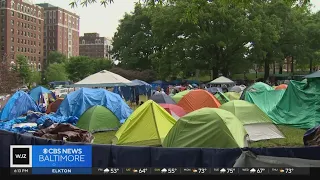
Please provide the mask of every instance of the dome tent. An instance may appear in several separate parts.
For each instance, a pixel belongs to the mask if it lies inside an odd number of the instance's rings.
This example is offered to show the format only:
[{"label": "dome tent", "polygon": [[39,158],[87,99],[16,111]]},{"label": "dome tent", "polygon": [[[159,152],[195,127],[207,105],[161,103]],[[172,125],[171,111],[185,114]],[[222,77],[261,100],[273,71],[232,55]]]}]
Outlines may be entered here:
[{"label": "dome tent", "polygon": [[199,90],[193,90],[191,91],[182,98],[177,105],[181,107],[188,113],[205,107],[217,108],[221,105],[219,101],[212,94],[205,90],[197,89]]},{"label": "dome tent", "polygon": [[115,135],[116,139],[113,140],[113,144],[122,145],[149,146],[161,146],[164,139],[171,128],[172,128],[176,121],[170,114],[159,105],[152,100],[148,100],[148,101],[144,103],[135,110],[126,121],[120,128]]},{"label": "dome tent", "polygon": [[163,108],[177,120],[181,117],[185,115],[187,113],[184,110],[184,109],[177,105],[171,104],[160,104],[162,103],[158,104]]},{"label": "dome tent", "polygon": [[156,102],[157,103],[172,104],[176,104],[176,103],[171,97],[166,94],[162,93],[157,93],[159,94],[155,94],[150,97],[150,99]]},{"label": "dome tent", "polygon": [[41,86],[40,86],[33,88],[29,93],[32,98],[38,103],[40,103],[42,100],[43,102],[44,94],[47,94],[51,96],[52,97],[48,97],[51,98],[56,99],[55,95],[54,94],[54,93],[47,89]]},{"label": "dome tent", "polygon": [[66,96],[60,105],[57,111],[57,115],[69,117],[70,116],[75,116],[79,118],[85,111],[91,107],[96,105],[100,105],[105,107],[109,109],[119,120],[121,124],[129,117],[132,112],[130,108],[123,100],[119,95],[103,89],[80,88],[79,90],[72,92]]},{"label": "dome tent", "polygon": [[88,131],[93,133],[95,132],[111,130],[116,130],[120,127],[120,123],[117,117],[108,109],[102,106],[98,105],[97,105],[90,108],[82,114],[77,123],[76,126],[80,128]]},{"label": "dome tent", "polygon": [[178,93],[173,96],[172,97],[173,100],[177,103],[187,94],[191,91],[189,90],[186,90],[182,91]]},{"label": "dome tent", "polygon": [[11,120],[17,118],[22,115],[28,113],[26,112],[30,111],[40,112],[40,110],[36,103],[32,98],[31,96],[30,96],[26,93],[22,91],[18,91],[13,95],[12,95],[5,105],[0,113],[0,120]]},{"label": "dome tent", "polygon": [[241,121],[249,136],[249,140],[252,141],[256,141],[270,139],[284,138],[283,134],[279,131],[272,121],[259,107],[254,104],[241,100],[234,100],[229,102],[228,102],[220,106],[219,109],[223,109],[232,113]]},{"label": "dome tent", "polygon": [[180,118],[169,132],[164,140],[163,145],[165,147],[193,147],[216,148],[241,148],[247,146],[246,139],[246,132],[241,123],[233,114],[227,111],[221,109],[213,108],[202,108],[186,115]]}]

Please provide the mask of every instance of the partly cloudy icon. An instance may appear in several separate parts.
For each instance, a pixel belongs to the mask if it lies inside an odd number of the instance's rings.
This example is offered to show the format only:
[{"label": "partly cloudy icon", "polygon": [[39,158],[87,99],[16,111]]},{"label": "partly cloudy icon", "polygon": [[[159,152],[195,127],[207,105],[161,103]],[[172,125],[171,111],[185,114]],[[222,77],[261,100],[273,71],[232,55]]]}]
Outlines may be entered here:
[{"label": "partly cloudy icon", "polygon": [[43,154],[47,154],[48,153],[48,149],[44,148],[43,150]]},{"label": "partly cloudy icon", "polygon": [[226,169],[222,168],[220,171],[220,173],[225,173],[226,171]]},{"label": "partly cloudy icon", "polygon": [[250,171],[250,173],[255,173],[256,171],[253,167]]},{"label": "partly cloudy icon", "polygon": [[166,173],[167,171],[167,169],[163,168],[161,171],[161,173]]}]

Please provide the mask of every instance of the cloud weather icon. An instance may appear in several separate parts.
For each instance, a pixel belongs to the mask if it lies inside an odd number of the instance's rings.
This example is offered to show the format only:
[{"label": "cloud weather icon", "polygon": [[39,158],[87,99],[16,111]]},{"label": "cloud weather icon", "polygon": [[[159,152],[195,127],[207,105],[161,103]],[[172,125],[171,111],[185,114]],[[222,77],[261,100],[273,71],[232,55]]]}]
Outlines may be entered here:
[{"label": "cloud weather icon", "polygon": [[107,168],[106,169],[105,168],[103,172],[105,173],[108,173],[109,171],[109,169]]},{"label": "cloud weather icon", "polygon": [[220,171],[220,173],[225,173],[226,171],[226,169],[222,168]]},{"label": "cloud weather icon", "polygon": [[253,167],[250,171],[250,173],[255,173],[256,171]]},{"label": "cloud weather icon", "polygon": [[166,173],[167,171],[167,169],[163,168],[161,171],[161,173]]}]

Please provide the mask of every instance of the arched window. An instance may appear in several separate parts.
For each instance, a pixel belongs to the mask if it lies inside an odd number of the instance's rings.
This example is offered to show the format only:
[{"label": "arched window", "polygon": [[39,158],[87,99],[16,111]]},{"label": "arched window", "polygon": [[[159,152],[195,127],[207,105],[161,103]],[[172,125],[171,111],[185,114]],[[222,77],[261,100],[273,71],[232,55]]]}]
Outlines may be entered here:
[{"label": "arched window", "polygon": [[30,11],[30,15],[33,15],[33,9],[31,7]]},{"label": "arched window", "polygon": [[82,44],[85,44],[85,40],[82,40]]},{"label": "arched window", "polygon": [[17,6],[17,10],[20,10],[20,4],[18,2]]},{"label": "arched window", "polygon": [[21,10],[20,8],[21,12],[23,12],[23,10],[24,6],[22,4],[21,6]]},{"label": "arched window", "polygon": [[11,1],[11,8],[14,9],[15,9],[15,5],[14,1]]},{"label": "arched window", "polygon": [[42,12],[38,11],[38,17],[41,17],[41,13]]}]

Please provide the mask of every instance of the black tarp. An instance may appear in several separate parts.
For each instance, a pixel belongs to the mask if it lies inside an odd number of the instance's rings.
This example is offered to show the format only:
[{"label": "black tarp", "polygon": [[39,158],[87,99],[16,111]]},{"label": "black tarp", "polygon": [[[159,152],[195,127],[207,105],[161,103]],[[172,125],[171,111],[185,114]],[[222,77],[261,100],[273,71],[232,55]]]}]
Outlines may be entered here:
[{"label": "black tarp", "polygon": [[[93,167],[99,167],[103,168],[108,167],[232,167],[241,154],[242,153],[241,149],[222,149],[200,148],[170,148],[148,147],[135,147],[125,146],[103,145],[92,145],[92,155],[93,153],[92,162]],[[0,131],[0,167],[9,167],[10,161],[9,159],[10,155],[10,145],[61,145],[65,142],[43,139],[36,137],[18,134],[1,130]],[[303,147],[299,148],[250,148],[249,150],[255,154],[259,155],[270,156],[286,157],[307,159],[320,160],[320,147]],[[82,144],[80,143],[66,143],[69,144]]]}]

